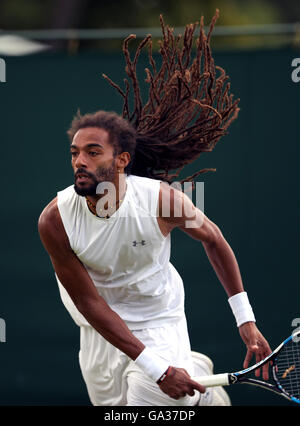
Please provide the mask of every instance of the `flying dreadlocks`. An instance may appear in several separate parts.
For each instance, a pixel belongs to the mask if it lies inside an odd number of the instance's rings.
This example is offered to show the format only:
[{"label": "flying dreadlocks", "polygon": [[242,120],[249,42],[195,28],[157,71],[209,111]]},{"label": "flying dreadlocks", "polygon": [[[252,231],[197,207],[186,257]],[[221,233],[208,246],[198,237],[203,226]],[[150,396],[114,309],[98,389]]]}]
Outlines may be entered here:
[{"label": "flying dreadlocks", "polygon": [[[124,91],[107,76],[102,74],[109,82],[120,93],[124,100],[123,107],[123,118],[127,119],[135,127],[137,134],[137,144],[132,174],[170,181],[179,175],[184,166],[194,161],[201,153],[212,151],[219,139],[226,134],[229,126],[237,118],[239,110],[238,105],[239,99],[233,101],[233,96],[230,92],[229,77],[221,67],[215,66],[210,47],[210,40],[212,31],[219,14],[217,9],[206,36],[204,29],[204,18],[200,19],[199,34],[195,41],[196,51],[193,60],[192,55],[196,29],[198,22],[186,26],[184,35],[175,36],[172,28],[165,26],[162,16],[160,18],[163,39],[159,41],[161,60],[161,65],[158,69],[152,54],[152,37],[150,33],[138,46],[133,60],[131,60],[128,47],[130,40],[135,39],[135,35],[128,36],[123,42],[123,51],[126,62],[126,72],[130,80],[124,78],[125,86]],[[146,81],[149,85],[149,94],[148,101],[143,106],[136,68],[141,51],[146,46],[148,46],[149,61],[153,71],[146,67]],[[129,94],[132,85],[134,96],[134,107],[132,113],[129,107]],[[199,174],[213,169],[202,169],[184,181],[192,180]],[[172,169],[176,173],[169,175]]]}]

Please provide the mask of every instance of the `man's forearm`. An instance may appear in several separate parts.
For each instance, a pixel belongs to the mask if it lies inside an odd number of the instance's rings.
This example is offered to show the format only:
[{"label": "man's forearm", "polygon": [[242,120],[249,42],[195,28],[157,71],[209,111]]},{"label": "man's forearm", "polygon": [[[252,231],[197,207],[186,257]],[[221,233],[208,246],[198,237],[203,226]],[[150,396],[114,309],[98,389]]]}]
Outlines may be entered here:
[{"label": "man's forearm", "polygon": [[127,355],[132,359],[135,360],[145,347],[143,343],[134,336],[128,328],[125,322],[121,319],[119,315],[108,306],[104,300],[98,299],[89,302],[80,307],[78,307],[81,313],[92,326],[94,328],[108,341]]},{"label": "man's forearm", "polygon": [[65,288],[79,312],[82,314],[92,327],[108,341],[127,355],[132,359],[135,360],[145,347],[131,332],[121,317],[114,311],[110,307],[107,303],[98,293],[94,285],[85,268],[75,259],[73,263],[69,265],[58,265],[54,258],[52,260],[53,266],[60,281]]},{"label": "man's forearm", "polygon": [[227,242],[221,234],[212,242],[208,243],[203,242],[203,245],[210,262],[214,269],[228,296],[230,297],[237,293],[244,291],[242,280],[238,264],[235,256],[231,248]]}]

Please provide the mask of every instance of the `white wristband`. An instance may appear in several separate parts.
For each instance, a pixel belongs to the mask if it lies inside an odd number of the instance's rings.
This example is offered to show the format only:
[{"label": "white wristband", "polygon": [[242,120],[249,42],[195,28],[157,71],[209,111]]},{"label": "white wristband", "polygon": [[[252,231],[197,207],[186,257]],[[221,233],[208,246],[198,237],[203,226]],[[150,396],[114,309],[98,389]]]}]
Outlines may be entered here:
[{"label": "white wristband", "polygon": [[151,378],[156,382],[158,381],[161,376],[165,373],[168,368],[170,364],[165,360],[160,357],[154,352],[150,348],[145,347],[145,348],[139,355],[135,360],[136,365],[137,365]]},{"label": "white wristband", "polygon": [[245,291],[240,293],[236,294],[228,299],[231,308],[236,320],[237,324],[238,327],[244,323],[247,322],[251,321],[255,322],[255,319],[253,311],[248,299],[247,293]]}]

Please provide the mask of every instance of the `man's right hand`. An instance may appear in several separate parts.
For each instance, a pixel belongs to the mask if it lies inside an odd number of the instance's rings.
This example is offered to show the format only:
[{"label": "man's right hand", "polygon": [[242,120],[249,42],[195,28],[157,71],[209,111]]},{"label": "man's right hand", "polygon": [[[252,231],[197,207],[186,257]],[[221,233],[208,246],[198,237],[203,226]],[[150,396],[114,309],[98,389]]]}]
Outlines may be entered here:
[{"label": "man's right hand", "polygon": [[205,387],[191,379],[191,378],[185,369],[172,367],[170,371],[163,381],[159,385],[160,389],[165,393],[172,398],[177,399],[184,397],[187,395],[194,396],[196,390],[203,394],[206,391]]}]

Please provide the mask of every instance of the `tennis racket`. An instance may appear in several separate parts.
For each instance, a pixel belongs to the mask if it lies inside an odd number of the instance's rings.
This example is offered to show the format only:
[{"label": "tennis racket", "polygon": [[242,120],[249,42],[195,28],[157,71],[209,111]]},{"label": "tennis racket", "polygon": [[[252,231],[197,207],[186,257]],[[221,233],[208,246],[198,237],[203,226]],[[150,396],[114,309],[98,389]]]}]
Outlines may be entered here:
[{"label": "tennis racket", "polygon": [[[237,372],[198,377],[192,378],[196,381],[206,387],[223,386],[230,385],[238,383],[255,385],[274,392],[296,403],[300,404],[300,330],[296,330],[293,334],[281,343],[272,353],[262,360],[251,367]],[[271,378],[272,382],[267,382],[249,377],[250,374],[268,362],[272,362],[271,365],[272,376]]]}]

